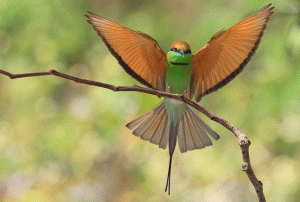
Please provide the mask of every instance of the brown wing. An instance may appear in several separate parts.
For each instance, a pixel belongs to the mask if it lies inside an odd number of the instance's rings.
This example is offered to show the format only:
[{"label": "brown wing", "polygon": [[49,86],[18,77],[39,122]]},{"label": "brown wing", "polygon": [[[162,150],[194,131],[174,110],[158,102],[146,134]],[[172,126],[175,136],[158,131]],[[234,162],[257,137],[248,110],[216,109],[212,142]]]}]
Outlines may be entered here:
[{"label": "brown wing", "polygon": [[153,88],[161,90],[165,90],[165,85],[166,59],[166,55],[161,49],[155,40],[146,34],[141,32],[137,32],[112,22],[90,12],[88,13],[92,16],[85,16],[90,19],[88,22],[93,25],[94,30],[96,30],[98,34],[102,39],[105,44],[114,57],[118,60],[119,64],[123,67],[126,72],[138,81],[147,86]]},{"label": "brown wing", "polygon": [[254,54],[259,44],[270,15],[272,15],[272,11],[274,7],[270,8],[270,4],[232,27],[225,31],[222,30],[215,34],[205,46],[194,55],[193,62],[193,67],[191,81],[190,97],[195,96],[196,101],[199,102],[203,96],[217,90],[225,85],[232,80],[235,76],[241,72]]}]

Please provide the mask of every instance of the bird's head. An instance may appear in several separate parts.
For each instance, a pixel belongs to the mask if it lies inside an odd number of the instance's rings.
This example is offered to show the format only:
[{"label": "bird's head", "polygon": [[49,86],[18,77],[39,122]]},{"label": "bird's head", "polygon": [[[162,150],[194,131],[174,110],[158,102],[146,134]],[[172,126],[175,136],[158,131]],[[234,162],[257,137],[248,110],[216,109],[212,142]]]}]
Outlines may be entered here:
[{"label": "bird's head", "polygon": [[192,59],[193,59],[191,52],[190,46],[188,43],[181,41],[177,41],[172,44],[171,49],[168,53],[167,56],[168,62],[174,65],[187,65],[192,63]]}]

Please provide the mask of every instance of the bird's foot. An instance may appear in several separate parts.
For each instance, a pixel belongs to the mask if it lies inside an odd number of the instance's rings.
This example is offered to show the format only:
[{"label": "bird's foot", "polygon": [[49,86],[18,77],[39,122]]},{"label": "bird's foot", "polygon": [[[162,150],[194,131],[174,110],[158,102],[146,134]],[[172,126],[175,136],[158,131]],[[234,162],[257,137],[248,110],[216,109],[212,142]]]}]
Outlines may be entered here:
[{"label": "bird's foot", "polygon": [[184,96],[187,97],[188,97],[188,91],[186,89],[184,92]]}]

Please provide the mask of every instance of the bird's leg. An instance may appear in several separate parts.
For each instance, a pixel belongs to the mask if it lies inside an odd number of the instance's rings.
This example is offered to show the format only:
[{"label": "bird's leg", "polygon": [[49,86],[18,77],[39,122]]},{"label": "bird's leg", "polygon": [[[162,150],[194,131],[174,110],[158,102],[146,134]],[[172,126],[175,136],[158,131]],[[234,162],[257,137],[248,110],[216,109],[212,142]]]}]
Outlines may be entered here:
[{"label": "bird's leg", "polygon": [[167,91],[169,93],[171,93],[171,86],[168,86]]},{"label": "bird's leg", "polygon": [[188,91],[186,89],[184,92],[184,96],[187,97],[188,97]]}]

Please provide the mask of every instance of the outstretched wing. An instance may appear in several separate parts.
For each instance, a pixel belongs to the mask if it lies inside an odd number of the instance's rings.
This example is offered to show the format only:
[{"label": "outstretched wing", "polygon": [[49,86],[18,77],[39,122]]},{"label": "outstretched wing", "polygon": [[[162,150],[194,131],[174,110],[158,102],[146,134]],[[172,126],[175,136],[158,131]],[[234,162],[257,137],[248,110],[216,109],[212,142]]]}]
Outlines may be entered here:
[{"label": "outstretched wing", "polygon": [[166,61],[166,55],[159,46],[155,40],[146,34],[141,32],[137,32],[112,22],[90,12],[88,13],[92,16],[85,16],[89,18],[88,22],[93,25],[94,30],[96,30],[98,34],[102,39],[105,44],[114,57],[118,60],[119,63],[127,73],[138,81],[147,86],[153,88],[161,90],[165,90],[165,83]]},{"label": "outstretched wing", "polygon": [[190,97],[195,96],[196,101],[199,102],[203,96],[217,90],[225,85],[241,72],[254,54],[259,44],[269,18],[272,15],[274,7],[270,8],[270,4],[227,30],[226,31],[222,30],[215,34],[205,46],[194,55],[193,60],[193,67],[190,88]]}]

